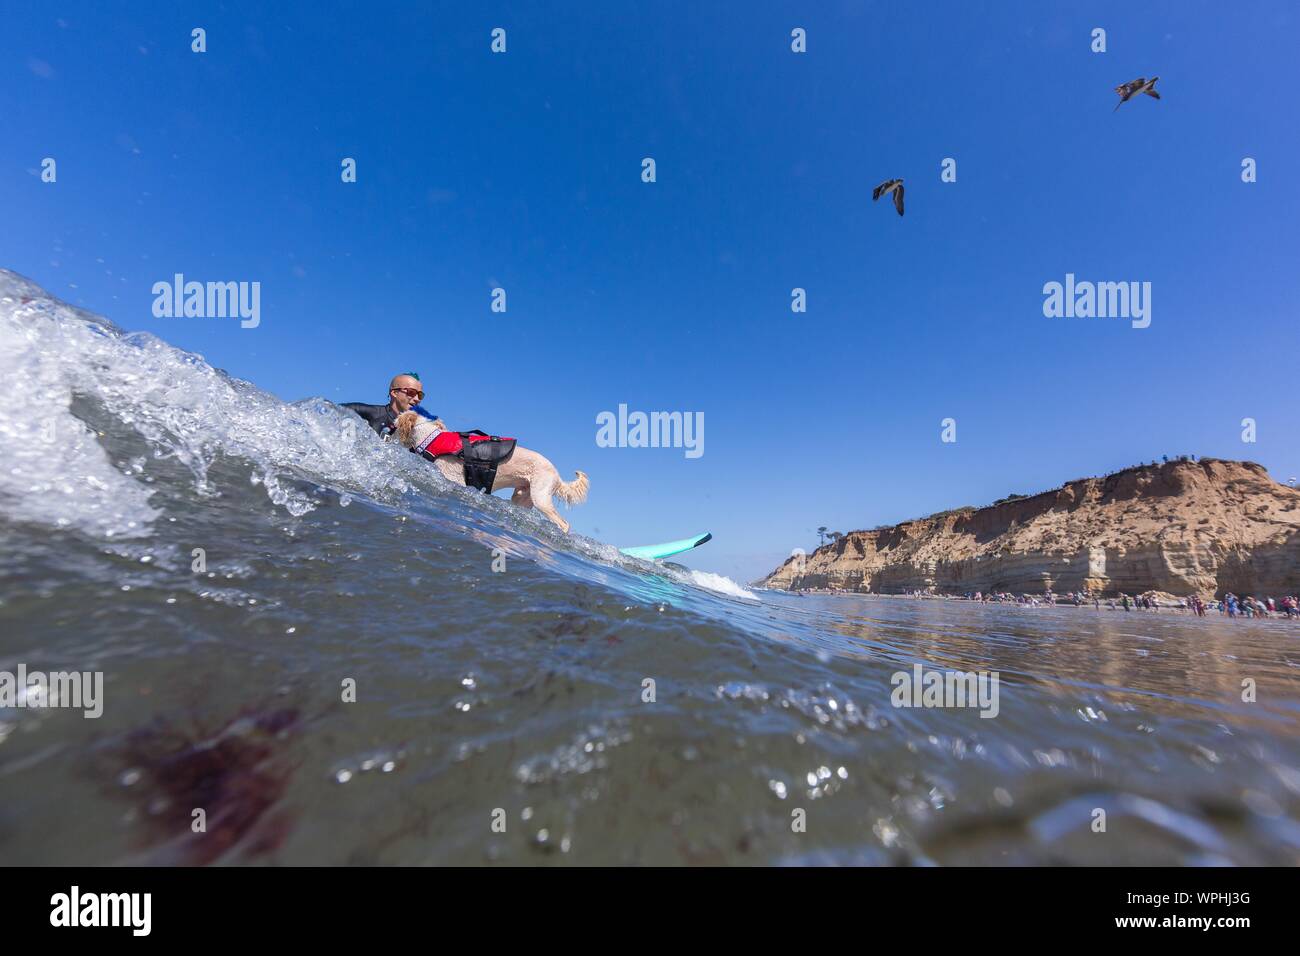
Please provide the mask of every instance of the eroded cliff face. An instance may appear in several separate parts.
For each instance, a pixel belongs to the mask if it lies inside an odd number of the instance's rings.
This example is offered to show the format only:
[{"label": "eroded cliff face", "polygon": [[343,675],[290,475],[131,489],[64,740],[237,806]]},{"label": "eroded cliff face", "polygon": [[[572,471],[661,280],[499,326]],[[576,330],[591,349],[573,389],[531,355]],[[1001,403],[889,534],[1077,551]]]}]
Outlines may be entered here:
[{"label": "eroded cliff face", "polygon": [[1205,459],[1131,468],[1102,478],[1077,480],[1051,491],[982,508],[948,512],[874,531],[856,531],[806,556],[794,555],[759,584],[778,588],[838,588],[887,594],[920,588],[945,593],[1008,591],[1018,593],[1065,592],[1085,588],[1108,595],[1156,590],[1178,595],[1234,593],[1276,597],[1300,591],[1300,491],[1274,482],[1262,466],[1248,462]]}]

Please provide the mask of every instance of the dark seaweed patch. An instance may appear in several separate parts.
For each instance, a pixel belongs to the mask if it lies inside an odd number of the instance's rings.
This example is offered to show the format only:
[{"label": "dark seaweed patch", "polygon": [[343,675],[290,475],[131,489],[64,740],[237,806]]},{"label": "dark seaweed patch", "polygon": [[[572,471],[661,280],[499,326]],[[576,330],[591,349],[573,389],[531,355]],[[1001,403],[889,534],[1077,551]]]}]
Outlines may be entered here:
[{"label": "dark seaweed patch", "polygon": [[[185,864],[202,865],[214,862],[243,843],[241,855],[254,856],[278,849],[292,827],[292,815],[286,811],[272,812],[283,796],[297,763],[286,758],[285,745],[302,724],[296,709],[286,708],[262,712],[247,712],[211,731],[193,720],[188,727],[161,721],[133,731],[113,753],[128,773],[140,775],[129,790],[139,798],[150,849],[159,840]],[[201,808],[206,813],[206,831],[193,832],[193,810]]]}]

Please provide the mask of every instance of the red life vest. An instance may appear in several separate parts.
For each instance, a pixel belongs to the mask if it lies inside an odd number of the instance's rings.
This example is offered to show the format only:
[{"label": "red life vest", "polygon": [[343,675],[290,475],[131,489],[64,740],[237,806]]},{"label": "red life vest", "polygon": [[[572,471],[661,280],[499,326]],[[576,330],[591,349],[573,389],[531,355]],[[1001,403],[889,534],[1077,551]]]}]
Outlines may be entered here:
[{"label": "red life vest", "polygon": [[514,441],[513,439],[490,436],[480,432],[459,432],[442,431],[434,434],[415,447],[416,453],[427,453],[435,457],[443,455],[460,455],[467,440],[471,444],[483,441]]},{"label": "red life vest", "polygon": [[516,445],[516,439],[488,435],[478,430],[466,432],[441,431],[429,436],[412,450],[429,459],[444,455],[454,455],[462,460],[465,485],[490,493],[494,484],[497,468],[511,457]]},{"label": "red life vest", "polygon": [[418,453],[426,453],[435,457],[440,455],[459,454],[463,447],[463,441],[458,432],[440,431],[434,433],[416,446],[414,450]]}]

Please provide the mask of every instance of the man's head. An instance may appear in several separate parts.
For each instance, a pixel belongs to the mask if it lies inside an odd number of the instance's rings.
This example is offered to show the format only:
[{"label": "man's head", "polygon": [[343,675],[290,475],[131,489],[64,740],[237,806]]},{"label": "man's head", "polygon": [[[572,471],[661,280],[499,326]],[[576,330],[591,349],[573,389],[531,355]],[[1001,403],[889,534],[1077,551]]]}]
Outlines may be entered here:
[{"label": "man's head", "polygon": [[390,383],[389,397],[391,402],[398,415],[404,413],[423,399],[424,395],[423,389],[418,377],[410,373],[404,373],[394,377]]}]

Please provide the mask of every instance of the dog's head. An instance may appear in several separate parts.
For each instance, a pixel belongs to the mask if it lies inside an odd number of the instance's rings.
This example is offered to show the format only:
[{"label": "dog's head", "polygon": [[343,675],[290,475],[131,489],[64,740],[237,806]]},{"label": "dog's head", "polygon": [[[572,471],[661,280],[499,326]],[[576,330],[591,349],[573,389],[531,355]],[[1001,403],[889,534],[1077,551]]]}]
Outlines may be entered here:
[{"label": "dog's head", "polygon": [[403,446],[411,448],[417,445],[433,431],[447,430],[445,424],[441,419],[431,420],[413,411],[408,411],[398,416],[395,425],[395,434],[397,439]]}]

